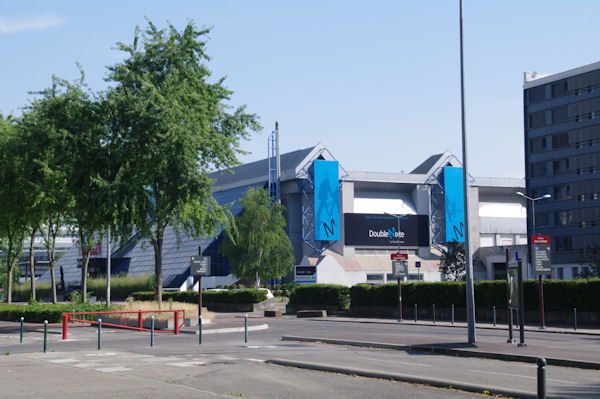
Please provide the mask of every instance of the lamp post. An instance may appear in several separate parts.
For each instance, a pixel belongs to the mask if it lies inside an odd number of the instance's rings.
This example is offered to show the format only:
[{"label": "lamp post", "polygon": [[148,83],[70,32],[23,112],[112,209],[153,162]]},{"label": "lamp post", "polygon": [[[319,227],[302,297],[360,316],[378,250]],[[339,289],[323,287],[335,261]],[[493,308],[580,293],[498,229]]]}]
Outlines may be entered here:
[{"label": "lamp post", "polygon": [[[407,216],[407,214],[393,214],[386,212],[383,213],[387,215],[393,217],[397,219],[397,223],[398,245],[398,252],[399,254],[401,249],[400,240],[400,219],[403,217]],[[401,285],[401,278],[402,277],[398,276],[398,303],[399,315],[399,319],[402,323],[403,316],[402,315],[402,308]],[[390,241],[391,241],[393,237],[390,237]]]},{"label": "lamp post", "polygon": [[[546,194],[542,196],[536,197],[530,197],[526,195],[521,192],[516,192],[515,194],[520,196],[531,202],[532,226],[531,231],[531,235],[535,237],[535,202],[539,200],[551,198],[551,194]],[[540,329],[545,330],[544,300],[543,295],[543,289],[542,274],[538,274],[539,282],[539,295],[540,317]],[[533,266],[532,254],[531,237],[528,237],[528,256],[530,261],[529,263]]]}]

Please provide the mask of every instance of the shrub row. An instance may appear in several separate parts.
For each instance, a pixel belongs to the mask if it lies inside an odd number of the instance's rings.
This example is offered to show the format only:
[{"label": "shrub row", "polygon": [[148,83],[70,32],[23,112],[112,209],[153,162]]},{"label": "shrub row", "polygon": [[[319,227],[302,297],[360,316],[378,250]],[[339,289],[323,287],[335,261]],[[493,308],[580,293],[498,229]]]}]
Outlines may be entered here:
[{"label": "shrub row", "polygon": [[[570,311],[575,308],[580,311],[593,312],[600,312],[600,302],[595,300],[600,292],[600,278],[590,280],[545,280],[543,284],[544,296],[544,306],[546,311]],[[449,307],[453,304],[457,307],[465,307],[466,287],[464,282],[452,282],[424,283],[402,283],[402,296],[403,304],[410,306],[415,303],[421,306],[430,306],[434,304],[440,307]],[[350,298],[352,306],[397,306],[398,301],[397,284],[391,283],[382,285],[375,285],[359,284],[350,288]],[[507,309],[507,281],[498,281],[483,281],[474,283],[474,290],[475,304],[477,308],[490,308],[494,306],[498,309]],[[525,306],[526,310],[539,310],[539,284],[537,280],[525,280],[523,289]]]},{"label": "shrub row", "polygon": [[[68,303],[69,304],[41,304],[19,305],[15,304],[11,305],[4,304],[0,304],[0,320],[11,321],[19,321],[22,316],[25,322],[32,323],[43,323],[45,319],[50,323],[57,323],[62,322],[62,314],[65,312],[99,312],[109,310],[105,305],[97,305]],[[91,316],[87,319],[95,319],[95,317]]]},{"label": "shrub row", "polygon": [[[139,291],[149,291],[154,290],[155,284],[155,280],[153,275],[148,274],[137,276],[111,276],[111,300],[124,300],[133,293]],[[99,298],[106,298],[106,278],[90,278],[87,284],[87,291],[89,295],[93,295]],[[29,301],[31,297],[30,283],[24,283],[22,284],[16,284],[13,288],[13,300],[18,301]],[[51,287],[50,282],[36,282],[36,297],[38,300],[44,298],[51,298]]]},{"label": "shrub row", "polygon": [[[241,290],[215,291],[202,291],[202,298],[203,304],[216,303],[258,303],[266,300],[266,292],[262,290],[250,289],[239,289]],[[169,291],[163,292],[163,301],[171,299],[176,302],[193,303],[198,303],[198,291]],[[155,293],[152,291],[145,291],[141,292],[134,292],[131,296],[136,300],[144,301],[155,299]]]},{"label": "shrub row", "polygon": [[348,309],[350,304],[350,288],[345,286],[338,285],[318,284],[299,285],[291,292],[290,297],[289,304],[294,305],[319,305],[336,306],[340,309]]}]

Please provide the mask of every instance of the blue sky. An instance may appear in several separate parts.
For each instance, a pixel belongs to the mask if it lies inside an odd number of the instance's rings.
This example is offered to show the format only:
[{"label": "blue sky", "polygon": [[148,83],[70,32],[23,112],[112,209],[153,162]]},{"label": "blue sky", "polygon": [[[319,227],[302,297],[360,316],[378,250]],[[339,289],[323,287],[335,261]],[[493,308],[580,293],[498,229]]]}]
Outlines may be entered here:
[{"label": "blue sky", "polygon": [[[76,62],[82,63],[89,85],[96,90],[105,89],[106,66],[119,62],[123,54],[113,50],[115,42],[131,43],[135,25],[145,26],[144,15],[163,28],[167,20],[182,29],[190,18],[198,25],[212,27],[208,49],[214,78],[227,76],[226,85],[233,90],[232,105],[246,104],[249,111],[258,114],[265,129],[242,145],[250,153],[240,159],[247,162],[267,157],[267,138],[277,120],[281,126],[281,151],[286,152],[323,143],[346,169],[356,171],[393,172],[410,171],[430,155],[448,150],[461,158],[458,0],[418,1],[244,1],[240,0],[168,1],[4,1],[0,18],[1,78],[0,113],[18,115],[35,92],[49,86],[52,74],[72,80],[78,76]],[[524,177],[522,97],[523,71],[556,73],[600,60],[600,0],[492,1],[465,0],[465,44],[467,127],[470,173],[475,176]]]}]

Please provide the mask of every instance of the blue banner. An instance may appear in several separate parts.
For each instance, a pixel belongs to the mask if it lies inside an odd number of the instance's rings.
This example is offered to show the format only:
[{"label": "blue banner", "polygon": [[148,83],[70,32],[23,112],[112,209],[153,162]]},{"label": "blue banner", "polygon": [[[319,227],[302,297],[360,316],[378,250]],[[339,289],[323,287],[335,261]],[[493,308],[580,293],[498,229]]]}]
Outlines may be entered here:
[{"label": "blue banner", "polygon": [[333,161],[315,160],[313,164],[314,170],[314,198],[315,220],[315,240],[332,241],[340,239],[339,192],[339,178],[338,172],[339,166],[337,161]]},{"label": "blue banner", "polygon": [[445,213],[446,237],[447,242],[455,241],[458,242],[465,242],[464,219],[463,168],[455,167],[444,167],[444,168]]}]

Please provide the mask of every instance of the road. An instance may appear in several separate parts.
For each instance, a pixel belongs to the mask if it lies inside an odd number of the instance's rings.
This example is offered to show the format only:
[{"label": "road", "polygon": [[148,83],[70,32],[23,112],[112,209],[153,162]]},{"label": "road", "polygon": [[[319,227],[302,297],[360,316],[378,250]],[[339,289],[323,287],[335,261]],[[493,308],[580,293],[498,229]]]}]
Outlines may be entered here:
[{"label": "road", "polygon": [[[203,342],[200,346],[196,334],[156,334],[154,347],[150,347],[149,334],[111,329],[103,329],[101,350],[97,351],[97,333],[95,328],[86,327],[70,328],[68,341],[62,341],[59,328],[50,328],[47,354],[41,353],[42,335],[40,331],[26,332],[23,344],[19,344],[19,333],[4,331],[0,336],[0,353],[11,353],[0,357],[0,373],[4,374],[3,391],[17,397],[26,397],[44,392],[43,397],[64,397],[65,388],[70,393],[66,396],[98,397],[92,393],[114,397],[129,397],[134,392],[151,397],[163,396],[168,391],[180,396],[211,397],[222,395],[251,398],[274,397],[288,398],[329,397],[360,398],[374,395],[378,397],[450,398],[473,397],[469,393],[390,381],[396,377],[445,381],[454,386],[465,385],[480,387],[480,392],[497,389],[523,397],[534,397],[536,390],[536,364],[439,355],[429,353],[286,341],[282,341],[282,336],[316,337],[416,345],[441,345],[478,350],[465,344],[466,330],[461,328],[383,323],[365,323],[334,319],[299,319],[288,317],[273,319],[251,317],[249,325],[254,328],[268,323],[268,329],[249,332],[249,343],[244,343],[243,331],[215,334],[203,334]],[[553,397],[600,398],[600,371],[549,366],[547,370],[548,396]],[[600,361],[600,336],[540,333],[528,333],[528,347],[518,350],[536,355],[548,347],[557,348],[553,354],[560,354],[559,349],[576,358]],[[516,346],[506,343],[505,332],[494,330],[478,330],[478,339],[483,347],[500,348],[506,351],[516,351]],[[272,364],[279,361],[307,366],[322,365],[345,371],[373,372],[381,378],[364,378],[338,373],[326,373]],[[243,327],[243,319],[229,315],[221,315],[212,328]]]}]

